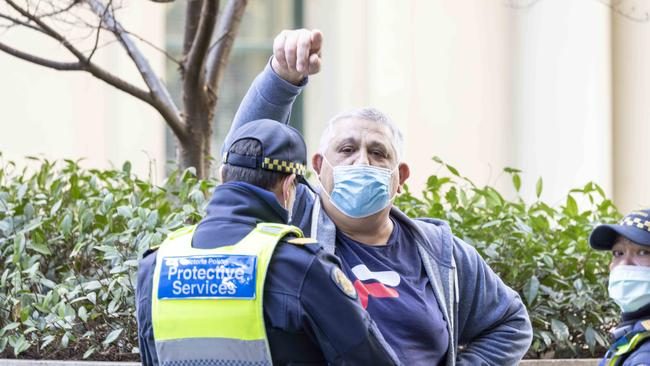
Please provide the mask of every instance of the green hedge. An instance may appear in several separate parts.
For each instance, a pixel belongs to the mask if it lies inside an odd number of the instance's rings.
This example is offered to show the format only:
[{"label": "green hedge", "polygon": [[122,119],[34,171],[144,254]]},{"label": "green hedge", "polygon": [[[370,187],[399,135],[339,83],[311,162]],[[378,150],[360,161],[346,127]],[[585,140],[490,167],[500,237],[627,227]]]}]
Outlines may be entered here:
[{"label": "green hedge", "polygon": [[83,358],[115,360],[137,358],[137,348],[134,289],[138,259],[150,245],[160,243],[169,232],[186,224],[197,222],[202,216],[207,193],[215,182],[198,181],[192,172],[174,173],[159,187],[136,178],[130,172],[130,164],[126,163],[121,170],[83,170],[73,160],[60,164],[36,159],[40,165],[34,174],[17,170],[12,162],[4,164],[0,172],[0,305],[0,357],[76,359]]},{"label": "green hedge", "polygon": [[[191,170],[171,173],[165,182],[158,186],[131,175],[129,162],[119,170],[84,170],[74,161],[55,162],[32,158],[37,168],[18,170],[12,161],[0,164],[0,357],[122,360],[137,359],[134,289],[137,260],[150,245],[160,243],[169,231],[196,222],[202,217],[209,191],[216,185],[216,181],[198,181]],[[585,240],[594,223],[616,221],[620,215],[598,186],[591,183],[569,194],[563,207],[554,208],[539,200],[528,205],[518,197],[511,201],[491,187],[479,187],[460,175],[454,168],[435,159],[452,174],[430,176],[422,199],[407,191],[396,202],[408,215],[438,217],[448,221],[457,235],[476,247],[505,282],[517,290],[527,304],[535,329],[535,339],[529,357],[561,357],[600,353],[606,343],[606,329],[616,321],[616,312],[606,295],[607,255],[590,251]],[[518,192],[520,184],[519,171],[506,168]],[[589,205],[579,210],[575,200],[582,196]],[[541,179],[536,190],[541,194]]]}]

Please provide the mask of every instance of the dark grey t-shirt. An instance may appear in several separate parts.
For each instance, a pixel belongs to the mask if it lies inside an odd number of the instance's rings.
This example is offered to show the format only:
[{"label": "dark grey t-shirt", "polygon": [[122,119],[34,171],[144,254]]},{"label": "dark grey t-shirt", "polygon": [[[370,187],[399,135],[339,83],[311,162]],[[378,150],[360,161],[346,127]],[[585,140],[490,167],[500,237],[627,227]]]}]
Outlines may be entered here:
[{"label": "dark grey t-shirt", "polygon": [[403,363],[407,365],[434,365],[443,364],[449,343],[447,326],[429,281],[413,238],[394,221],[394,229],[386,246],[372,246],[363,244],[353,240],[341,232],[337,232],[336,253],[342,261],[343,269],[355,286],[363,306],[375,321],[389,344]]}]

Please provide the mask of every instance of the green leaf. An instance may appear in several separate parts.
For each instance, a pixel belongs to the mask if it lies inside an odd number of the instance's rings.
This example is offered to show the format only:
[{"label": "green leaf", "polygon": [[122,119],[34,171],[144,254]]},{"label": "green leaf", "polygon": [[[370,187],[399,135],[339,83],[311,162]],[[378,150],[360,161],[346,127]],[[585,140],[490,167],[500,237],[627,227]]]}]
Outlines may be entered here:
[{"label": "green leaf", "polygon": [[31,249],[41,254],[46,255],[48,256],[52,254],[47,245],[39,243],[35,243],[31,242],[26,246]]},{"label": "green leaf", "polygon": [[20,261],[21,255],[23,254],[25,246],[25,237],[24,233],[20,232],[14,237],[13,257],[12,261],[14,265],[18,265]]},{"label": "green leaf", "polygon": [[78,310],[78,314],[79,318],[85,322],[87,322],[88,318],[88,314],[86,309],[84,306],[80,306]]},{"label": "green leaf", "polygon": [[596,333],[594,329],[590,326],[586,328],[585,335],[585,339],[591,351],[595,348],[596,344]]},{"label": "green leaf", "polygon": [[66,236],[70,234],[72,223],[72,215],[69,213],[64,216],[64,217],[60,225],[60,228],[62,232]]},{"label": "green leaf", "polygon": [[513,176],[512,174],[512,179],[513,185],[516,191],[519,192],[521,187],[521,179],[519,175],[518,174],[514,174]]},{"label": "green leaf", "polygon": [[455,168],[454,167],[447,164],[446,165],[447,169],[454,175],[456,176],[460,176],[459,171]]},{"label": "green leaf", "polygon": [[113,342],[119,337],[123,330],[123,328],[119,328],[115,330],[114,330],[108,334],[103,343],[104,346],[107,346]]},{"label": "green leaf", "polygon": [[528,305],[532,305],[532,304],[537,296],[540,284],[540,283],[538,279],[534,274],[527,282],[524,286],[524,295],[527,301]]},{"label": "green leaf", "polygon": [[567,215],[572,216],[577,216],[578,214],[578,208],[577,203],[574,198],[570,195],[567,196],[566,205],[566,211]]},{"label": "green leaf", "polygon": [[557,340],[564,341],[568,340],[569,334],[569,330],[565,323],[557,319],[552,319],[551,322],[551,329]]},{"label": "green leaf", "polygon": [[[132,166],[131,162],[127,161],[123,164],[122,169],[122,170],[125,174],[129,175],[131,172]],[[86,358],[85,356],[84,358]]]},{"label": "green leaf", "polygon": [[13,348],[14,354],[16,357],[23,352],[30,348],[31,344],[25,339],[24,335],[20,335],[20,336],[14,343]]},{"label": "green leaf", "polygon": [[54,216],[57,213],[61,206],[63,202],[60,198],[54,205],[53,205],[50,211],[50,216]]},{"label": "green leaf", "polygon": [[536,184],[536,197],[539,199],[541,196],[542,191],[543,187],[543,181],[542,177],[539,177]]},{"label": "green leaf", "polygon": [[127,206],[119,206],[118,208],[117,206],[117,211],[118,215],[123,217],[126,218],[131,218],[132,216],[132,211],[131,207]]},{"label": "green leaf", "polygon": [[48,335],[42,338],[43,342],[41,344],[40,348],[41,350],[45,348],[50,344],[56,339],[54,335]]},{"label": "green leaf", "polygon": [[86,359],[93,354],[96,350],[97,349],[93,346],[92,346],[83,354],[82,358],[85,359]]},{"label": "green leaf", "polygon": [[100,282],[96,280],[95,280],[84,283],[83,286],[84,290],[89,291],[93,291],[102,288],[102,286]]},{"label": "green leaf", "polygon": [[41,284],[47,287],[52,289],[56,288],[57,284],[52,281],[46,278],[41,278],[39,281]]},{"label": "green leaf", "polygon": [[20,325],[21,324],[17,322],[13,322],[6,325],[6,326],[1,329],[0,330],[0,335],[3,335],[8,331],[18,328]]}]

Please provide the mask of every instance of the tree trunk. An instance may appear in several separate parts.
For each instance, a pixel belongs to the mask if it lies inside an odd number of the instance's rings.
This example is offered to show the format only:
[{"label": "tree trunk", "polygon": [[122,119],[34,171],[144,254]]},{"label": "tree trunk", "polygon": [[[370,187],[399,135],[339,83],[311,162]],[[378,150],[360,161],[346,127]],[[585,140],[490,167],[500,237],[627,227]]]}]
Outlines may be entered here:
[{"label": "tree trunk", "polygon": [[211,128],[213,114],[208,109],[208,105],[193,108],[196,114],[188,115],[185,121],[187,136],[185,139],[177,139],[178,145],[178,153],[181,170],[191,167],[195,167],[197,177],[201,179],[209,178],[210,172],[210,162],[211,148],[212,126]]}]

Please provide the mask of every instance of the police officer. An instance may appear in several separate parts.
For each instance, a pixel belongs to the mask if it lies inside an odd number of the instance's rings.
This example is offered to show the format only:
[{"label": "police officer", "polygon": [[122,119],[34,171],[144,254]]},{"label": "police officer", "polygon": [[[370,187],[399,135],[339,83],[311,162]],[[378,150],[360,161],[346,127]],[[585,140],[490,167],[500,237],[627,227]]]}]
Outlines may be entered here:
[{"label": "police officer", "polygon": [[357,364],[378,365],[399,363],[359,301],[354,287],[340,269],[337,258],[324,252],[315,241],[304,238],[298,228],[282,224],[289,222],[295,198],[295,183],[305,175],[306,149],[302,136],[292,127],[270,120],[257,120],[237,130],[224,156],[221,171],[223,184],[216,187],[205,217],[196,227],[185,228],[171,234],[159,248],[149,251],[140,262],[136,294],[139,343],[142,363],[149,365],[213,365],[328,364]]},{"label": "police officer", "polygon": [[611,250],[610,275],[608,289],[610,297],[618,304],[622,312],[622,323],[611,331],[614,342],[601,362],[600,366],[634,366],[650,364],[650,209],[629,213],[619,224],[605,225],[599,225],[592,232],[589,239],[591,247],[598,250]]}]

